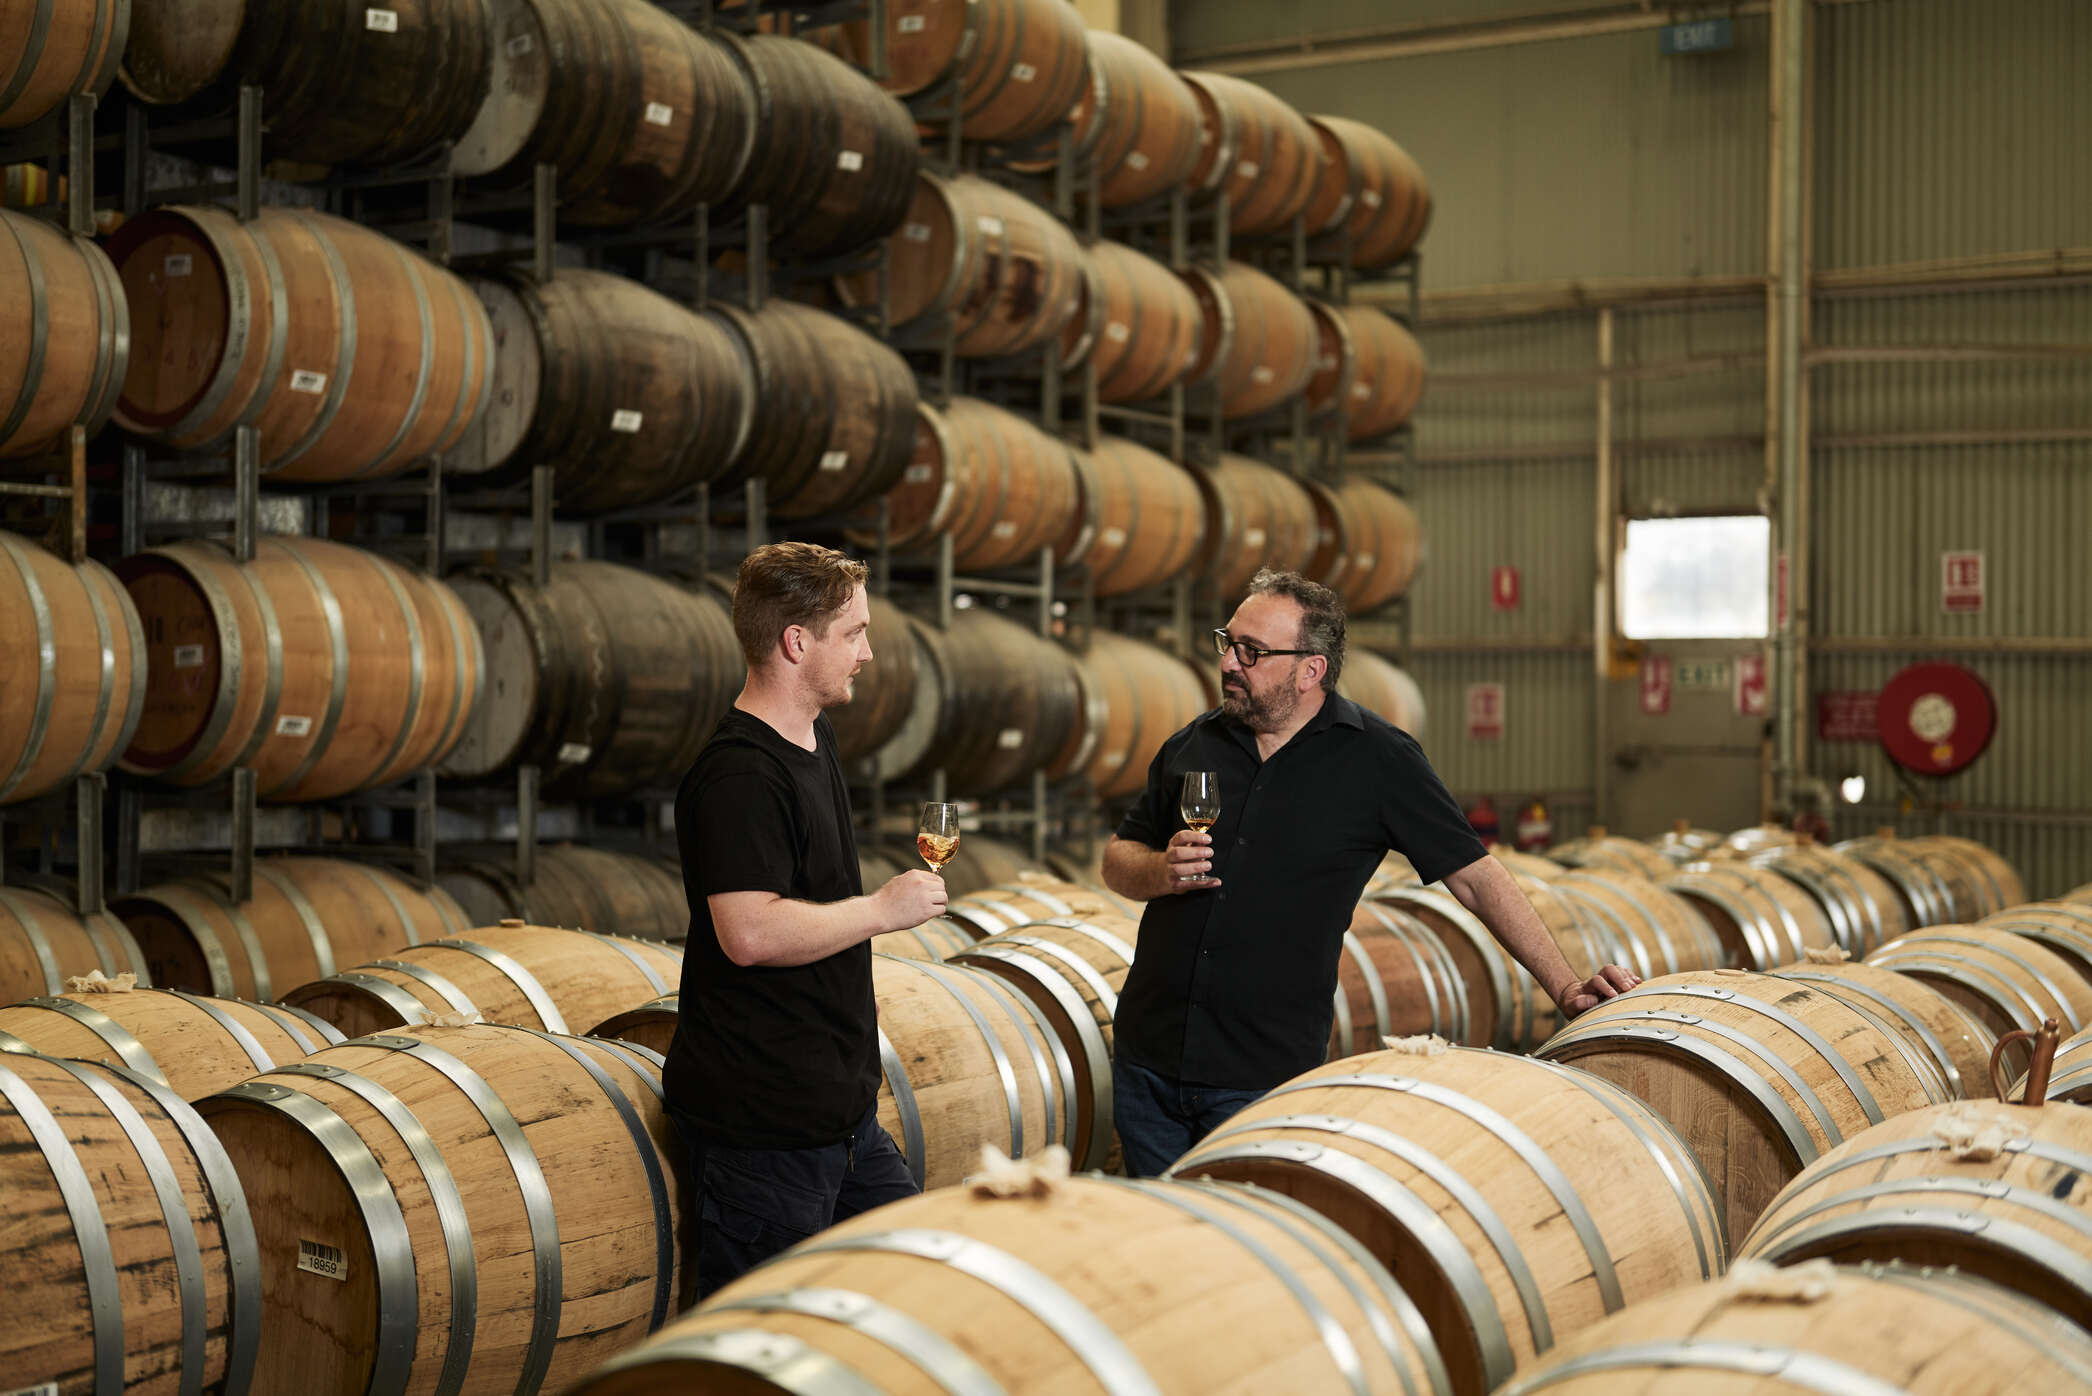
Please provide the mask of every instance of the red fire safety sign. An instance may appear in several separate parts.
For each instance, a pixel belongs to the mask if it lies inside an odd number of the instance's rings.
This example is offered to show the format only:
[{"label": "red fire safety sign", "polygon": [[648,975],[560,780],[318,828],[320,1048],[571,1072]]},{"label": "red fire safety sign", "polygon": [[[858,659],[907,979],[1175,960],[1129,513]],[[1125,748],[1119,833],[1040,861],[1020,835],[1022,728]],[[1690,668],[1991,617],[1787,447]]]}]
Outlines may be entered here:
[{"label": "red fire safety sign", "polygon": [[1470,741],[1496,741],[1502,738],[1504,730],[1504,692],[1502,683],[1476,683],[1468,686],[1466,692],[1467,722],[1467,736]]},{"label": "red fire safety sign", "polygon": [[1941,554],[1941,598],[1943,611],[1950,613],[1975,613],[1985,610],[1986,593],[1984,552],[1978,551],[1948,551]]},{"label": "red fire safety sign", "polygon": [[1492,607],[1498,611],[1510,611],[1518,609],[1520,597],[1520,575],[1518,567],[1506,565],[1495,567],[1492,572],[1491,593]]},{"label": "red fire safety sign", "polygon": [[1673,666],[1671,658],[1665,655],[1650,655],[1641,661],[1639,673],[1640,707],[1643,715],[1666,715],[1670,710],[1673,685]]}]

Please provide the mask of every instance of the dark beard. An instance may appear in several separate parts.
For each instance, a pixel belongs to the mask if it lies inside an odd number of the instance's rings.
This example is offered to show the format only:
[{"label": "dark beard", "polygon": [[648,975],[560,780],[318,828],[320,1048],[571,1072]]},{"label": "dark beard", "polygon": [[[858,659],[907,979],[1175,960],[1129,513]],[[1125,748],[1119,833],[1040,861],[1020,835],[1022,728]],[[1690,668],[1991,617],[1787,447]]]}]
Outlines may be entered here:
[{"label": "dark beard", "polygon": [[1291,718],[1298,704],[1298,695],[1290,689],[1284,689],[1260,698],[1243,689],[1234,688],[1223,683],[1222,710],[1255,732],[1266,733],[1279,731]]}]

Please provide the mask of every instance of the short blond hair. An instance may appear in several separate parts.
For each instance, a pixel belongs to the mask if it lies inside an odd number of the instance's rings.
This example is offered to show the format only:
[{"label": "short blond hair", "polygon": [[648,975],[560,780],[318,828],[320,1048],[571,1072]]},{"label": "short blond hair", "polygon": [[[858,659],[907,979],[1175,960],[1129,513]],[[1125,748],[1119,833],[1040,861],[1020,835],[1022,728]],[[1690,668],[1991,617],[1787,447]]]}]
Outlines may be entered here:
[{"label": "short blond hair", "polygon": [[866,583],[867,566],[836,550],[806,542],[789,541],[766,545],[749,554],[739,567],[732,611],[735,634],[750,668],[759,667],[772,653],[783,630],[795,625],[807,627],[824,639],[828,625],[849,603],[857,587]]}]

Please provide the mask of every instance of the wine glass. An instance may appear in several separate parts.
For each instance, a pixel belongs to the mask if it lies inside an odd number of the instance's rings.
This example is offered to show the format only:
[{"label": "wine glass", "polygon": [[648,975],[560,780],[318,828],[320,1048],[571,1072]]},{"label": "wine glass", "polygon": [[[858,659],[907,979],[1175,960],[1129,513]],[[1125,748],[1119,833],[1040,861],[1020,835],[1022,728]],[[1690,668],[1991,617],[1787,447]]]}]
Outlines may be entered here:
[{"label": "wine glass", "polygon": [[918,852],[934,871],[941,873],[944,866],[955,855],[960,839],[957,805],[951,803],[925,802],[915,842]]},{"label": "wine glass", "polygon": [[[1179,810],[1184,823],[1194,832],[1207,833],[1217,821],[1221,812],[1220,776],[1216,771],[1195,771],[1184,774],[1181,791]],[[1199,882],[1206,878],[1182,878],[1183,882]]]}]

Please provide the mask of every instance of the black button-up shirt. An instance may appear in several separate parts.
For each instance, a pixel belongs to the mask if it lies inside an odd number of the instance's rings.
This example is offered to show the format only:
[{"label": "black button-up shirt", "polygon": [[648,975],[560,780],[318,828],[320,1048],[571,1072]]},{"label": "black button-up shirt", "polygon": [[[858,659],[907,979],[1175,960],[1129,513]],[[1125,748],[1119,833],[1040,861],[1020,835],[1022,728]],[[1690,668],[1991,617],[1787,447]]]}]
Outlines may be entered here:
[{"label": "black button-up shirt", "polygon": [[1314,718],[1268,761],[1259,758],[1254,732],[1215,708],[1169,738],[1151,765],[1146,792],[1118,827],[1119,837],[1161,850],[1184,824],[1177,806],[1185,772],[1218,771],[1223,811],[1210,832],[1217,889],[1168,894],[1146,904],[1136,958],[1119,999],[1114,1044],[1129,1060],[1179,1082],[1245,1089],[1267,1089],[1324,1062],[1343,938],[1365,885],[1389,848],[1404,854],[1428,883],[1484,857],[1485,850],[1414,739],[1383,719],[1332,693]]}]

